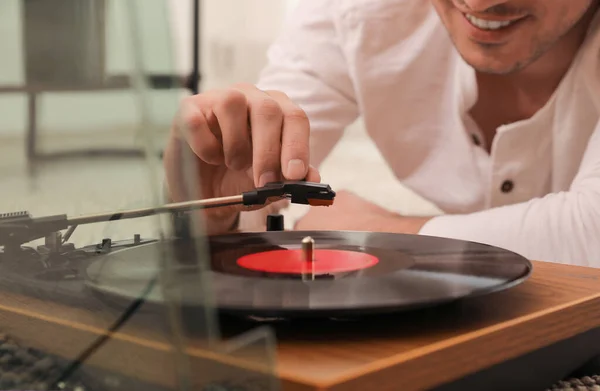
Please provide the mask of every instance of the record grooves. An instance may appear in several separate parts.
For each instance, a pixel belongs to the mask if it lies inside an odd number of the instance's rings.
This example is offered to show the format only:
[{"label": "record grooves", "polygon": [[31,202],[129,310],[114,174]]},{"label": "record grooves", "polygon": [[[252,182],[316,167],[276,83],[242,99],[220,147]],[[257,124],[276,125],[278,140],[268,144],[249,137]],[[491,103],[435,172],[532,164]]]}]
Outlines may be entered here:
[{"label": "record grooves", "polygon": [[[206,293],[200,288],[198,260],[210,259],[209,275],[211,300],[222,313],[245,316],[274,317],[352,317],[370,314],[397,312],[437,305],[503,290],[521,283],[530,276],[532,265],[528,260],[512,252],[477,243],[421,236],[378,233],[325,231],[319,232],[279,231],[275,232],[234,234],[210,237],[208,242],[209,254],[204,254],[193,241],[181,240],[151,243],[101,256],[86,269],[86,285],[95,292],[126,303],[138,297],[148,283],[160,270],[161,254],[165,252],[177,265],[175,284],[181,288],[183,307],[192,308],[204,305]],[[301,261],[302,240],[307,237],[314,238],[314,262],[307,265]],[[164,301],[159,288],[149,293],[148,302],[159,305]]]}]

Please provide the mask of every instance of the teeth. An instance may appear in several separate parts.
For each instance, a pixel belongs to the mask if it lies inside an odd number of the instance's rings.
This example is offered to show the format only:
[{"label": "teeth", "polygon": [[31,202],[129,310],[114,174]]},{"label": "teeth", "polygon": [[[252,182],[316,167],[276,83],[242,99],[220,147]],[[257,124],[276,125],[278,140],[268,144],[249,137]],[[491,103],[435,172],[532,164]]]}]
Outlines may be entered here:
[{"label": "teeth", "polygon": [[491,21],[480,19],[466,13],[466,18],[474,25],[479,28],[487,30],[495,30],[511,25],[515,21]]}]

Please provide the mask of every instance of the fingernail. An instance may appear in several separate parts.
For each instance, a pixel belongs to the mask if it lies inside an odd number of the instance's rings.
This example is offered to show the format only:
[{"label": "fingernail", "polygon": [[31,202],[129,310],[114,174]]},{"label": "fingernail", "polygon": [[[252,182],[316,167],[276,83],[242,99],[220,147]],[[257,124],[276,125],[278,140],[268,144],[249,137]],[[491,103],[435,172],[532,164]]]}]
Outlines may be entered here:
[{"label": "fingernail", "polygon": [[289,161],[287,169],[287,175],[286,175],[288,179],[300,179],[304,177],[306,173],[306,167],[303,161],[299,159],[293,159]]},{"label": "fingernail", "polygon": [[259,187],[265,186],[267,183],[274,182],[277,180],[277,177],[275,173],[273,172],[266,172],[262,174],[259,179]]}]

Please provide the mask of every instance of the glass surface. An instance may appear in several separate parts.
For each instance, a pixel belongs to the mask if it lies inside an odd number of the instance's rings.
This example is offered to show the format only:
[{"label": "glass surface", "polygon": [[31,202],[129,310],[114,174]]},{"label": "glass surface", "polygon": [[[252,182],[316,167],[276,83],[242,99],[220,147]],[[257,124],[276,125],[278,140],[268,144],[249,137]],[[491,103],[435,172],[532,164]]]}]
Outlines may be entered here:
[{"label": "glass surface", "polygon": [[[184,87],[187,75],[178,74],[172,51],[171,20],[168,0],[1,0],[0,9],[3,18],[10,21],[3,39],[14,38],[15,44],[0,43],[11,55],[0,64],[0,112],[4,113],[0,128],[0,213],[7,213],[0,222],[0,389],[43,390],[231,390],[276,390],[280,387],[275,372],[275,340],[271,330],[262,327],[225,334],[215,305],[213,281],[207,273],[210,257],[199,213],[191,214],[187,235],[194,251],[184,253],[174,244],[171,214],[150,215],[138,218],[72,222],[82,217],[164,205],[161,153],[180,99],[189,93]],[[151,244],[154,250],[145,256],[148,262],[158,262],[161,271],[126,295],[97,290],[89,270],[101,270],[106,254],[117,255],[127,264],[129,249]],[[181,166],[187,169],[186,184],[190,197],[198,198],[198,174],[193,172],[192,155],[182,156]],[[158,292],[163,299],[158,303],[145,300]],[[132,277],[144,272],[143,268],[131,270]],[[15,234],[34,233],[19,240]]]}]

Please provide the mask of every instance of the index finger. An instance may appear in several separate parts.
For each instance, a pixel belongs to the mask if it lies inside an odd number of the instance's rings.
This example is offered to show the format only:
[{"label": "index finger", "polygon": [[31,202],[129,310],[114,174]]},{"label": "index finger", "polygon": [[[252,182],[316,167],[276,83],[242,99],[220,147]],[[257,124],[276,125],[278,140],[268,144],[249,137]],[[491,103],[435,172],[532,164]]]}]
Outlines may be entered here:
[{"label": "index finger", "polygon": [[282,110],[283,118],[283,122],[281,140],[281,166],[284,177],[288,180],[300,180],[305,179],[309,170],[309,161],[310,163],[309,149],[310,123],[307,115],[299,106],[293,103],[285,93],[278,91],[264,91],[270,96],[277,101]]}]

